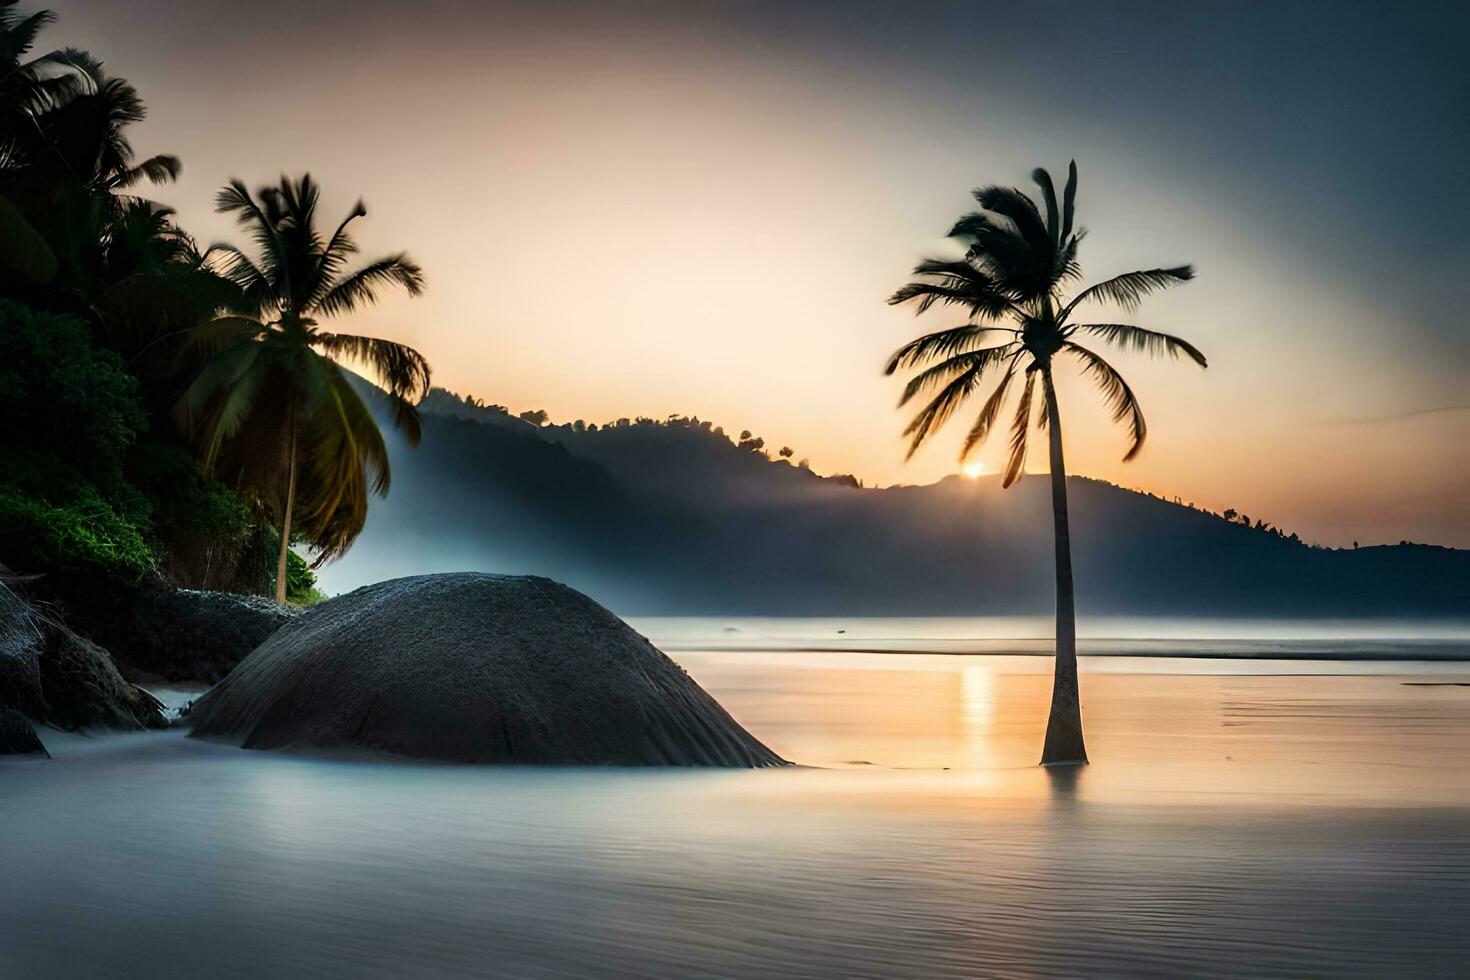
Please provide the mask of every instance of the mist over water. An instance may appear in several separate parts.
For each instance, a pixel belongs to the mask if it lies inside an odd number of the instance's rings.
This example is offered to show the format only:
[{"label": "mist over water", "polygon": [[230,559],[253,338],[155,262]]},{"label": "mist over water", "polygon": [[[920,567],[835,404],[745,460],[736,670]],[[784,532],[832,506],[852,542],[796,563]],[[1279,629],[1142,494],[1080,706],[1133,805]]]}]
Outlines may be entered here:
[{"label": "mist over water", "polygon": [[[1078,621],[1079,652],[1082,656],[1235,658],[1336,660],[1470,660],[1470,620],[1352,619],[1295,619],[1086,616]],[[968,654],[1052,654],[1055,623],[1051,616],[934,617],[667,617],[629,617],[627,621],[667,652],[700,650]]]},{"label": "mist over water", "polygon": [[[1012,652],[882,654],[703,649],[673,655],[755,734],[802,768],[763,771],[561,770],[332,761],[244,751],[166,733],[85,738],[45,732],[53,761],[0,765],[0,868],[0,974],[105,975],[122,963],[158,976],[817,976],[934,977],[1083,974],[1366,975],[1454,972],[1470,952],[1462,919],[1470,887],[1470,686],[1470,664],[1212,660],[1093,656],[1083,661],[1082,689],[1092,767],[1051,771],[1034,767],[1050,680],[1047,658]],[[828,629],[824,621],[771,624],[805,638]],[[691,624],[639,622],[663,643]],[[846,621],[854,640],[869,642],[889,628]],[[944,628],[908,627],[927,644]]]}]

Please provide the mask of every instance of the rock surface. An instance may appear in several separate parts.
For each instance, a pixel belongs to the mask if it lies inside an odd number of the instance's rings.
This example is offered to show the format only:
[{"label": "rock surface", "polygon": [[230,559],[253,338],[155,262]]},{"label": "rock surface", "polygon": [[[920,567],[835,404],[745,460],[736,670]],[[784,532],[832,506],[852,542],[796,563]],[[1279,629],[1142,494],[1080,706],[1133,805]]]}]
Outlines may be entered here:
[{"label": "rock surface", "polygon": [[190,716],[194,736],[224,739],[251,749],[334,750],[357,748],[420,758],[485,763],[749,767],[783,765],[783,761],[742,728],[680,668],[609,611],[575,590],[545,578],[460,573],[404,578],[371,585],[316,606],[273,635],[195,704]]},{"label": "rock surface", "polygon": [[124,675],[139,681],[158,679],[170,682],[216,683],[268,637],[299,614],[301,610],[280,605],[264,597],[222,592],[180,589],[174,590],[130,590],[104,598],[92,596],[88,603],[76,600],[69,603],[79,630],[111,651]]},{"label": "rock surface", "polygon": [[9,709],[35,722],[73,730],[102,728],[124,730],[166,727],[162,706],[150,694],[124,680],[106,650],[70,630],[57,616],[46,614],[9,587],[0,582],[0,709]]},{"label": "rock surface", "polygon": [[34,729],[26,718],[13,709],[0,707],[0,756],[9,755],[34,755],[49,756]]}]

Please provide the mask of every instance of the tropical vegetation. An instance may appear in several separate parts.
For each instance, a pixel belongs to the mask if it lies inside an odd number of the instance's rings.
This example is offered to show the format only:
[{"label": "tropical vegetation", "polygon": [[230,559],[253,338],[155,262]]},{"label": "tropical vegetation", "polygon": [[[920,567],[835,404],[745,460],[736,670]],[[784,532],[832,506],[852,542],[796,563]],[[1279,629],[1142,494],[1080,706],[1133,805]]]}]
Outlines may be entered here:
[{"label": "tropical vegetation", "polygon": [[[343,552],[361,526],[367,491],[388,489],[386,459],[372,414],[351,378],[321,354],[360,361],[381,374],[389,389],[388,413],[414,436],[413,400],[427,385],[427,364],[413,351],[377,339],[317,332],[314,318],[351,313],[395,281],[417,293],[422,273],[401,255],[347,275],[342,263],[356,250],[346,229],[362,206],[324,243],[312,224],[318,191],[307,177],[253,198],[235,181],[229,188],[261,251],[256,261],[231,246],[201,250],[170,209],[143,195],[181,173],[177,157],[137,154],[129,134],[147,114],[140,93],[87,52],[65,47],[37,54],[54,14],[20,11],[15,0],[0,0],[0,412],[0,573],[41,574],[59,589],[87,591],[150,580],[166,584],[261,592],[300,602],[315,596],[312,565],[289,547],[297,542],[319,563]],[[280,433],[277,405],[297,414],[292,452]],[[291,495],[278,492],[299,468],[298,518],[287,520]],[[234,377],[227,369],[250,362],[256,368]],[[257,396],[269,384],[271,409]]]},{"label": "tropical vegetation", "polygon": [[225,275],[239,290],[227,310],[197,326],[192,342],[211,353],[177,404],[179,422],[198,444],[206,465],[270,503],[279,535],[276,598],[285,602],[289,545],[294,531],[325,560],[345,553],[365,524],[369,492],[386,494],[390,481],[388,453],[377,423],[359,390],[333,358],[365,362],[380,377],[386,409],[412,445],[419,440],[420,424],[415,405],[429,390],[430,369],[418,351],[390,340],[321,330],[316,319],[345,315],[375,301],[382,286],[397,286],[416,296],[424,284],[421,269],[402,253],[374,260],[347,274],[342,269],[358,249],[347,228],[367,211],[360,201],[326,239],[314,226],[320,191],[309,175],[260,190],[258,200],[236,179],[218,193],[217,210],[235,215],[259,247],[256,259],[232,244],[213,247],[226,258]]},{"label": "tropical vegetation", "polygon": [[1099,387],[1114,420],[1127,425],[1130,443],[1123,460],[1136,458],[1148,435],[1145,419],[1132,387],[1108,361],[1081,341],[1089,340],[1155,356],[1184,357],[1205,368],[1207,359],[1196,347],[1178,337],[1128,323],[1095,322],[1082,316],[1093,305],[1112,304],[1133,312],[1150,293],[1192,280],[1193,267],[1184,265],[1129,272],[1068,293],[1082,276],[1077,252],[1086,232],[1075,225],[1077,169],[1073,161],[1060,202],[1050,173],[1038,167],[1031,176],[1042,192],[1040,205],[1018,187],[986,186],[972,192],[981,209],[962,215],[948,235],[967,247],[963,257],[925,259],[912,270],[915,278],[890,296],[890,305],[912,303],[920,315],[934,306],[958,308],[966,317],[964,323],[921,336],[899,348],[889,359],[884,373],[916,369],[903,390],[900,406],[929,395],[906,428],[910,457],[967,402],[978,397],[987,378],[1000,377],[983,399],[959,451],[962,461],[991,434],[1013,389],[1017,394],[1002,485],[1008,487],[1022,476],[1033,424],[1047,434],[1054,524],[1056,584],[1056,643],[1053,694],[1042,756],[1042,764],[1086,763],[1077,675],[1075,607],[1061,418],[1053,370],[1066,359]]}]

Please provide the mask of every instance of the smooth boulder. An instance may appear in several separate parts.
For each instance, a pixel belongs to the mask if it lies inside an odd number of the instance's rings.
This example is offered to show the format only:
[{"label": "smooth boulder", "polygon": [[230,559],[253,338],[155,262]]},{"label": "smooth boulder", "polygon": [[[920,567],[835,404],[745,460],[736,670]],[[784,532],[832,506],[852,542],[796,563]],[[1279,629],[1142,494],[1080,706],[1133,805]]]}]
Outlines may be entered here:
[{"label": "smooth boulder", "polygon": [[194,736],[227,740],[245,748],[320,751],[363,749],[417,758],[462,762],[558,765],[759,767],[785,763],[746,731],[684,671],[608,610],[571,588],[542,577],[457,573],[403,578],[368,586],[316,606],[272,635],[224,680],[195,702],[189,717]]}]

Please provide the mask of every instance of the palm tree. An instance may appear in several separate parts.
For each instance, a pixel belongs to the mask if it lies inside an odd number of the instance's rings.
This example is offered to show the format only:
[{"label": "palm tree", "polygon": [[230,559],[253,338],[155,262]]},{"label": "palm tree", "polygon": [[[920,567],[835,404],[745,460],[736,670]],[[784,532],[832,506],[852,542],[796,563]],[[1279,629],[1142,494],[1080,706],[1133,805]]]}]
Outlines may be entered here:
[{"label": "palm tree", "polygon": [[72,93],[73,77],[67,71],[55,71],[58,55],[54,53],[26,60],[41,31],[57,19],[53,12],[45,9],[26,16],[15,10],[19,0],[0,0],[0,167],[12,166],[28,131],[34,130],[33,118],[64,99]]},{"label": "palm tree", "polygon": [[136,89],[126,80],[107,75],[102,63],[87,52],[70,47],[46,56],[47,63],[65,83],[65,88],[35,120],[47,150],[75,180],[96,191],[124,190],[143,182],[162,183],[176,179],[181,168],[176,156],[157,155],[138,161],[125,129],[146,119],[147,109]]},{"label": "palm tree", "polygon": [[1183,339],[1130,324],[1077,321],[1078,309],[1089,302],[1112,302],[1132,312],[1147,294],[1194,278],[1191,265],[1135,271],[1089,286],[1064,299],[1062,289],[1082,275],[1076,253],[1085,232],[1074,227],[1077,169],[1073,161],[1060,207],[1050,175],[1038,167],[1031,176],[1040,188],[1046,216],[1029,196],[1017,188],[989,186],[973,192],[982,210],[963,215],[949,234],[969,246],[963,260],[927,259],[914,268],[915,279],[889,297],[892,305],[915,301],[918,314],[937,304],[958,307],[968,315],[963,324],[919,337],[893,353],[884,373],[923,366],[905,387],[899,406],[937,387],[937,393],[916,414],[904,434],[910,438],[909,457],[977,391],[988,374],[1000,371],[999,382],[983,402],[961,449],[961,461],[990,434],[1013,385],[1020,384],[1003,484],[1007,488],[1023,475],[1037,376],[1042,395],[1036,422],[1048,435],[1055,538],[1056,602],[1056,647],[1054,688],[1041,764],[1086,763],[1077,678],[1074,596],[1061,420],[1053,379],[1053,365],[1061,354],[1072,358],[1100,388],[1115,421],[1128,423],[1131,443],[1124,460],[1135,458],[1146,439],[1146,423],[1132,388],[1107,361],[1077,341],[1085,336],[1151,355],[1186,356],[1204,368],[1207,359]]},{"label": "palm tree", "polygon": [[141,182],[162,183],[175,179],[181,169],[177,158],[162,154],[138,161],[126,131],[146,117],[146,108],[136,89],[125,80],[108,76],[100,61],[79,49],[64,49],[27,62],[22,60],[41,29],[55,19],[46,10],[24,19],[8,9],[14,4],[0,0],[0,195],[0,226],[9,241],[0,245],[0,267],[31,283],[49,283],[61,273],[56,290],[83,316],[87,299],[108,286],[102,264],[110,236],[129,208],[140,201],[128,193]]},{"label": "palm tree", "polygon": [[415,405],[429,389],[430,369],[424,358],[410,347],[387,340],[319,330],[317,318],[346,315],[375,302],[381,287],[397,285],[416,297],[423,289],[422,270],[403,253],[381,258],[344,275],[344,265],[357,250],[347,226],[367,212],[360,201],[326,240],[314,228],[319,190],[309,175],[261,189],[256,200],[237,179],[218,192],[217,211],[234,214],[256,243],[258,259],[228,243],[211,247],[222,271],[241,291],[233,308],[199,326],[194,341],[211,356],[179,400],[177,412],[184,429],[196,440],[205,463],[234,485],[254,492],[275,514],[280,536],[276,581],[276,600],[285,602],[288,548],[295,534],[316,550],[318,563],[344,554],[364,525],[369,491],[385,495],[391,481],[386,446],[371,411],[335,358],[363,362],[379,376],[394,423],[415,446],[421,433]]},{"label": "palm tree", "polygon": [[[27,153],[36,143],[35,118],[67,93],[71,79],[66,73],[54,74],[50,71],[53,54],[26,60],[41,31],[56,20],[54,13],[44,10],[23,17],[15,8],[18,0],[0,0],[0,173],[27,163]],[[6,194],[0,193],[0,270],[16,274],[29,283],[49,282],[55,275],[56,261],[46,242]]]}]

